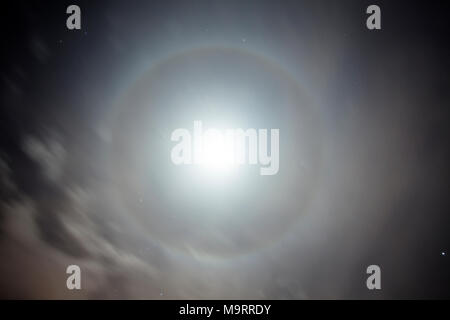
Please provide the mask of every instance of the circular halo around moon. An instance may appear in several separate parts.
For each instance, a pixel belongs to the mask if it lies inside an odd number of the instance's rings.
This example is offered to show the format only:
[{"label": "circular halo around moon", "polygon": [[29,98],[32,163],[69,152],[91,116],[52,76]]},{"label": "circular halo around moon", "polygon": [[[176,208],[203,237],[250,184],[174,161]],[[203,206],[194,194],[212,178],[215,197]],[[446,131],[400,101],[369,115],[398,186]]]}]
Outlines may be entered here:
[{"label": "circular halo around moon", "polygon": [[[217,47],[207,47],[187,51],[173,56],[152,67],[121,96],[112,116],[110,149],[108,155],[108,167],[113,178],[112,185],[122,205],[123,213],[136,230],[169,248],[204,256],[227,257],[249,253],[268,246],[280,239],[307,213],[309,201],[314,194],[321,158],[320,116],[310,97],[286,71],[266,58],[240,49]],[[170,159],[171,150],[176,143],[170,140],[172,131],[178,128],[186,128],[192,132],[195,119],[202,121],[204,130],[211,128],[224,129],[231,128],[280,129],[279,173],[271,176],[260,176],[259,165],[240,165],[233,174],[221,176],[209,175],[196,165],[175,166]]]}]

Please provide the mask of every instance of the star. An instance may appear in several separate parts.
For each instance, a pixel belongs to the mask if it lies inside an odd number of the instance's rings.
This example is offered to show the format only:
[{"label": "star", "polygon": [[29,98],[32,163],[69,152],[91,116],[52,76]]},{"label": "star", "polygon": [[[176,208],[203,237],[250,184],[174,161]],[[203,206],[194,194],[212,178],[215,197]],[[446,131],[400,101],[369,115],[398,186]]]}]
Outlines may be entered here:
[{"label": "star", "polygon": [[446,252],[442,251],[441,254],[443,256],[447,255],[446,254]]}]

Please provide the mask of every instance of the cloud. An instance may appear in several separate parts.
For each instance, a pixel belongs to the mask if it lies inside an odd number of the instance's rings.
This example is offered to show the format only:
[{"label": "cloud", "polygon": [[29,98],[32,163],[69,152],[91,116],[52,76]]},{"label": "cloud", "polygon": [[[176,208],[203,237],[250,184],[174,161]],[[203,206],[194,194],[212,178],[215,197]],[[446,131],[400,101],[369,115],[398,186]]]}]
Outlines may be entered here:
[{"label": "cloud", "polygon": [[43,139],[31,136],[25,138],[23,146],[26,153],[42,167],[45,177],[52,182],[56,182],[60,178],[63,171],[63,167],[66,156],[66,151],[57,137],[46,137]]}]

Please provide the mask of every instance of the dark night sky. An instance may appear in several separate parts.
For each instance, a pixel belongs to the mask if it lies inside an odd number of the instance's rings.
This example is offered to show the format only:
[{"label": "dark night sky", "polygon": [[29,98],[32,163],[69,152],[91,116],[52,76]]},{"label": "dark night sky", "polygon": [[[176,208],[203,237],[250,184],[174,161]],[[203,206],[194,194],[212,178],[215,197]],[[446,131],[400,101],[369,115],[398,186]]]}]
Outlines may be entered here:
[{"label": "dark night sky", "polygon": [[[450,298],[449,171],[450,48],[448,44],[450,25],[447,1],[376,1],[367,1],[9,1],[1,9],[0,198],[0,298],[148,298],[152,299],[207,298],[263,299],[416,298]],[[195,177],[170,165],[170,131],[202,117],[211,124],[224,119],[238,127],[280,128],[280,174],[270,177],[255,176],[250,169],[232,179]],[[382,269],[382,291],[368,291],[365,285],[366,266],[377,263]],[[370,3],[381,6],[383,30],[367,31],[365,10]],[[66,290],[66,268],[71,263],[83,269],[82,291]],[[66,7],[72,3],[81,6],[82,30],[69,31],[66,27]]]}]

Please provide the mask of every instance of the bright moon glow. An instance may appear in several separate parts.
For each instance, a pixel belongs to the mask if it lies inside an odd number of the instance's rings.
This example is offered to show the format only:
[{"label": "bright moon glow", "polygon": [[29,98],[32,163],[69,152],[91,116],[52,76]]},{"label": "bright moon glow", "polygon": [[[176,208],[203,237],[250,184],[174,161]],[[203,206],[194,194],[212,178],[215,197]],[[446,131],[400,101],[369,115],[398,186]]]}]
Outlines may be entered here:
[{"label": "bright moon glow", "polygon": [[215,169],[217,171],[227,171],[236,164],[261,165],[260,172],[261,175],[272,175],[277,174],[279,167],[279,129],[270,129],[270,147],[268,144],[268,129],[258,129],[250,128],[246,130],[240,129],[228,129],[223,133],[216,129],[211,128],[203,132],[201,121],[194,121],[194,130],[193,137],[187,129],[179,128],[173,131],[170,140],[179,142],[172,148],[171,155],[172,162],[176,165],[195,163],[207,168]]},{"label": "bright moon glow", "polygon": [[235,163],[235,157],[233,141],[224,137],[222,133],[214,129],[210,129],[205,132],[203,143],[203,151],[200,155],[200,164],[204,167],[210,170],[222,172],[228,172],[234,167]]}]

